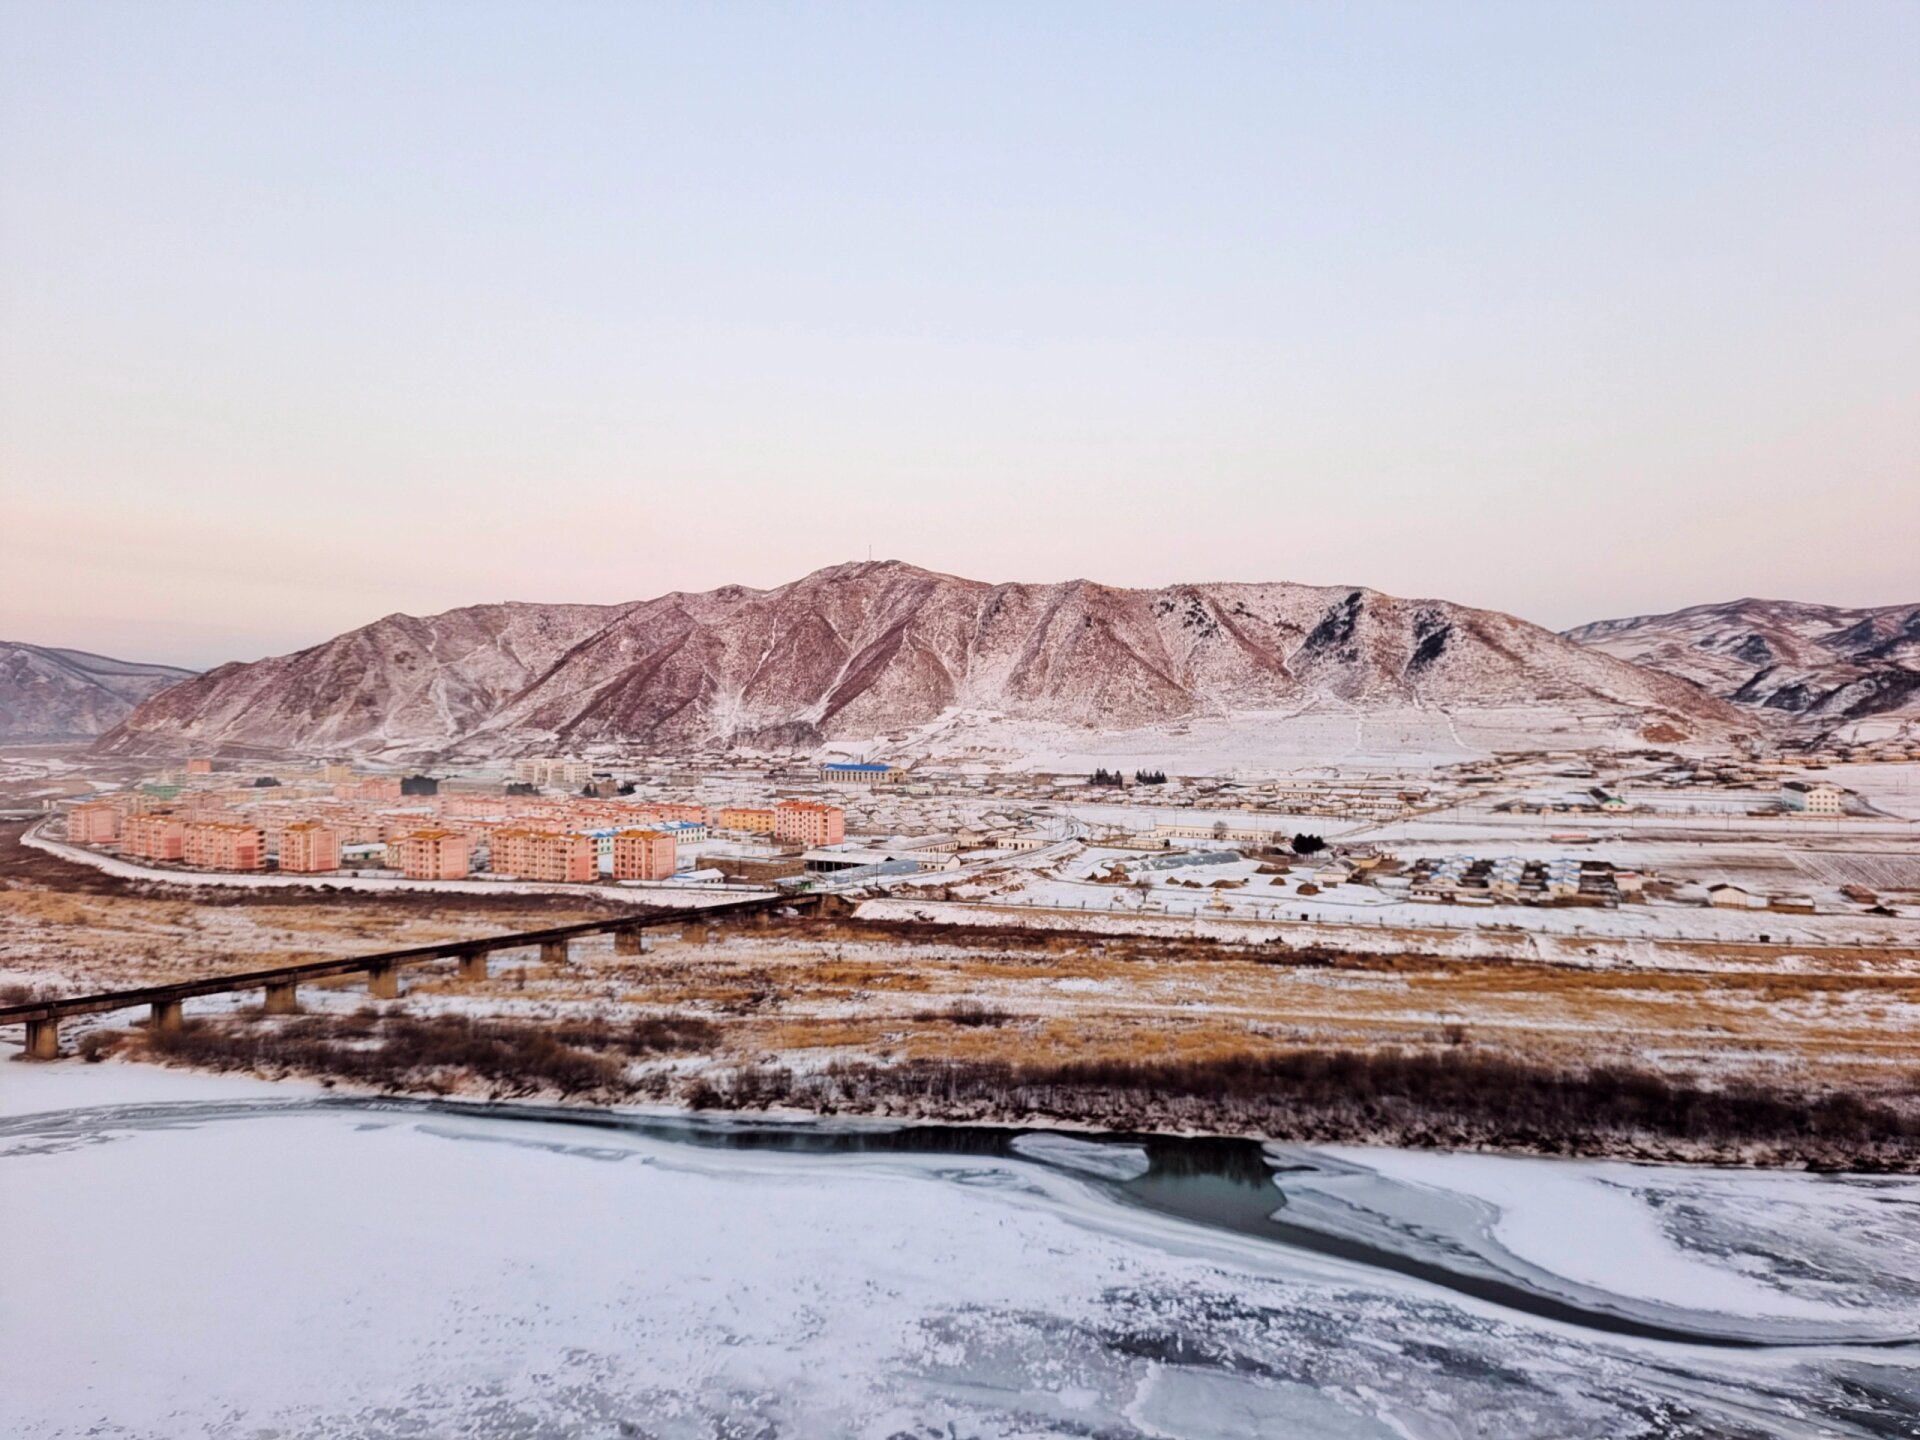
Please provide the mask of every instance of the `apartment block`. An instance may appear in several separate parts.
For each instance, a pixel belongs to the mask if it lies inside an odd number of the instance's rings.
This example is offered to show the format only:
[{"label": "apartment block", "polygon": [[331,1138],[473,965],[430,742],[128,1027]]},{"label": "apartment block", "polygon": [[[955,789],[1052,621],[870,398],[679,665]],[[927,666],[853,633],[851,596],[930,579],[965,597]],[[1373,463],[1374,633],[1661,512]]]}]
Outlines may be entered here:
[{"label": "apartment block", "polygon": [[464,879],[470,872],[471,848],[468,836],[451,830],[431,828],[413,831],[389,843],[390,862],[409,879],[435,880]]},{"label": "apartment block", "polygon": [[584,883],[597,878],[597,854],[594,840],[590,835],[524,829],[512,827],[494,831],[490,841],[491,867],[494,873],[541,882]]},{"label": "apartment block", "polygon": [[336,829],[313,822],[300,822],[285,827],[279,834],[278,869],[284,873],[322,873],[338,870],[340,862],[340,837]]},{"label": "apartment block", "polygon": [[635,829],[618,832],[613,838],[613,878],[623,880],[662,880],[671,878],[677,869],[677,844],[673,835],[663,831]]},{"label": "apartment block", "polygon": [[179,862],[183,856],[185,823],[177,817],[165,814],[151,813],[127,815],[122,825],[121,848],[123,854],[139,858]]},{"label": "apartment block", "polygon": [[232,821],[203,820],[186,823],[182,828],[181,862],[195,868],[225,871],[256,871],[264,868],[266,847],[264,831],[258,826]]},{"label": "apartment block", "polygon": [[838,807],[807,801],[782,801],[774,807],[774,835],[777,840],[806,847],[815,847],[841,844],[845,840],[844,811]]},{"label": "apartment block", "polygon": [[592,778],[592,766],[588,761],[550,757],[518,759],[515,764],[515,779],[520,782],[544,786],[564,786],[571,787],[583,785]]},{"label": "apartment block", "polygon": [[121,837],[122,813],[118,807],[108,802],[94,801],[75,806],[67,815],[67,838],[75,844],[106,844],[115,842]]},{"label": "apartment block", "polygon": [[744,833],[773,835],[775,827],[775,811],[770,808],[762,809],[738,807],[726,807],[718,810],[714,821],[720,830]]},{"label": "apartment block", "polygon": [[349,800],[384,801],[398,801],[402,796],[402,781],[396,777],[370,777],[350,783],[336,785],[333,792],[336,797]]}]

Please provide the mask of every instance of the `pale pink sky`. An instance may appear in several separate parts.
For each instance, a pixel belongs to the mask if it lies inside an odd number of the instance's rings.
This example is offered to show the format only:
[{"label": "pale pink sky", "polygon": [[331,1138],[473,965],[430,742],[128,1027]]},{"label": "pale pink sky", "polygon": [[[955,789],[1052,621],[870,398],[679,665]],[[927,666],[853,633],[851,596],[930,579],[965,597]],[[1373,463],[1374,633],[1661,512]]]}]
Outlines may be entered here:
[{"label": "pale pink sky", "polygon": [[197,665],[296,648],[381,615],[501,599],[614,601],[735,582],[766,586],[873,552],[987,580],[1295,579],[1457,599],[1556,625],[1753,594],[1857,604],[1920,601],[1920,7],[1904,4],[886,6],[133,4],[0,3],[0,636]]}]

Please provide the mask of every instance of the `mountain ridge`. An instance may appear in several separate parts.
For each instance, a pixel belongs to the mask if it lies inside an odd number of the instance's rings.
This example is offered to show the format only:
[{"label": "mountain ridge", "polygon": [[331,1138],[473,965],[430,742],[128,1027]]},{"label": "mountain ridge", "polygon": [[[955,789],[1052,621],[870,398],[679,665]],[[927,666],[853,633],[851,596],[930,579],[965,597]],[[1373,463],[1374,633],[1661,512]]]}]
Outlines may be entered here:
[{"label": "mountain ridge", "polygon": [[735,584],[611,606],[469,606],[429,617],[389,616],[294,654],[211,671],[144,705],[101,742],[110,751],[177,748],[431,754],[604,746],[801,748],[904,731],[957,711],[1052,725],[1146,731],[1199,718],[1313,706],[1429,708],[1544,705],[1615,714],[1684,734],[1731,731],[1744,723],[1738,711],[1691,684],[1576,645],[1518,618],[1434,599],[1403,599],[1364,587],[1262,582],[1201,582],[1132,590],[1083,579],[1048,584],[980,582],[891,561],[852,561],[764,590]]},{"label": "mountain ridge", "polygon": [[1920,604],[1850,607],[1746,597],[1739,600],[1686,607],[1675,611],[1592,622],[1561,632],[1570,640],[1625,660],[1694,681],[1715,695],[1801,726],[1839,725],[1872,717],[1920,718]]},{"label": "mountain ridge", "polygon": [[103,734],[128,716],[142,699],[195,675],[192,670],[146,662],[127,661],[82,650],[0,640],[0,739],[66,740],[91,738]]}]

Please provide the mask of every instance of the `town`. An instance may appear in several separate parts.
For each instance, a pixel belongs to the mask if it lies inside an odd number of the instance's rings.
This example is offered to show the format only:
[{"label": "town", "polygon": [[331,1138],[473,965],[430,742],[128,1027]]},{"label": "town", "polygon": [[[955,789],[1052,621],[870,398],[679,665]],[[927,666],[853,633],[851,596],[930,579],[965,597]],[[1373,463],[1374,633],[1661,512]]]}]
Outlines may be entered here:
[{"label": "town", "polygon": [[[1812,941],[1843,923],[1859,939],[1920,903],[1920,879],[1902,853],[1913,837],[1913,748],[1903,738],[1844,754],[1690,759],[1655,750],[1608,758],[1518,751],[1427,770],[1169,776],[1161,771],[1034,774],[932,763],[830,758],[802,766],[715,755],[704,760],[530,757],[486,765],[381,772],[343,761],[286,766],[196,756],[118,785],[96,780],[47,794],[30,841],[152,877],[191,871],[212,882],[276,876],[291,881],[517,889],[836,891],[859,899],[973,907],[1003,921],[1014,908],[1142,920],[1184,914],[1247,925],[1511,930],[1513,907],[1610,912],[1526,925],[1598,935]],[[1769,916],[1818,917],[1813,928],[1765,924]]]}]

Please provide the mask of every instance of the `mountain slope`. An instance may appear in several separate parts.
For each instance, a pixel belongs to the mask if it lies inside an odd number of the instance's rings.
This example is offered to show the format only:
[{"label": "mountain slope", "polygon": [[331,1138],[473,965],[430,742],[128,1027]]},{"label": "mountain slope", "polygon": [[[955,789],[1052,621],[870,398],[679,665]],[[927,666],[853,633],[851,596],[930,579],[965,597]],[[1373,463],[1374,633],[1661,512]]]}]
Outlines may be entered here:
[{"label": "mountain slope", "polygon": [[576,645],[622,612],[620,606],[503,604],[469,607],[426,618],[394,614],[293,655],[219,666],[155,698],[99,742],[105,750],[139,753],[155,750],[363,753],[437,749],[477,726]]},{"label": "mountain slope", "polygon": [[[419,621],[398,616],[292,657],[220,669],[140,710],[106,742],[109,748],[444,749],[476,753],[618,744],[666,748],[729,743],[800,746],[900,732],[957,710],[1060,725],[1141,731],[1197,718],[1332,705],[1349,708],[1551,706],[1660,723],[1684,735],[1738,727],[1739,713],[1688,684],[1582,648],[1512,617],[1436,601],[1403,600],[1362,589],[1275,584],[1203,584],[1134,591],[1084,582],[988,585],[886,561],[835,566],[769,591],[733,586],[698,594],[675,593],[625,607],[480,607]],[[546,642],[499,664],[498,616],[516,609],[520,635],[544,618]],[[419,630],[461,641],[428,646]]]},{"label": "mountain slope", "polygon": [[76,650],[0,641],[0,739],[65,739],[98,736],[123,720],[140,701],[193,675],[193,671],[167,666],[124,661]]},{"label": "mountain slope", "polygon": [[1564,632],[1569,639],[1616,657],[1688,679],[1729,700],[1814,723],[1838,723],[1875,715],[1920,716],[1920,605],[1851,608],[1749,598],[1723,604],[1697,606],[1666,614],[1596,622]]}]

